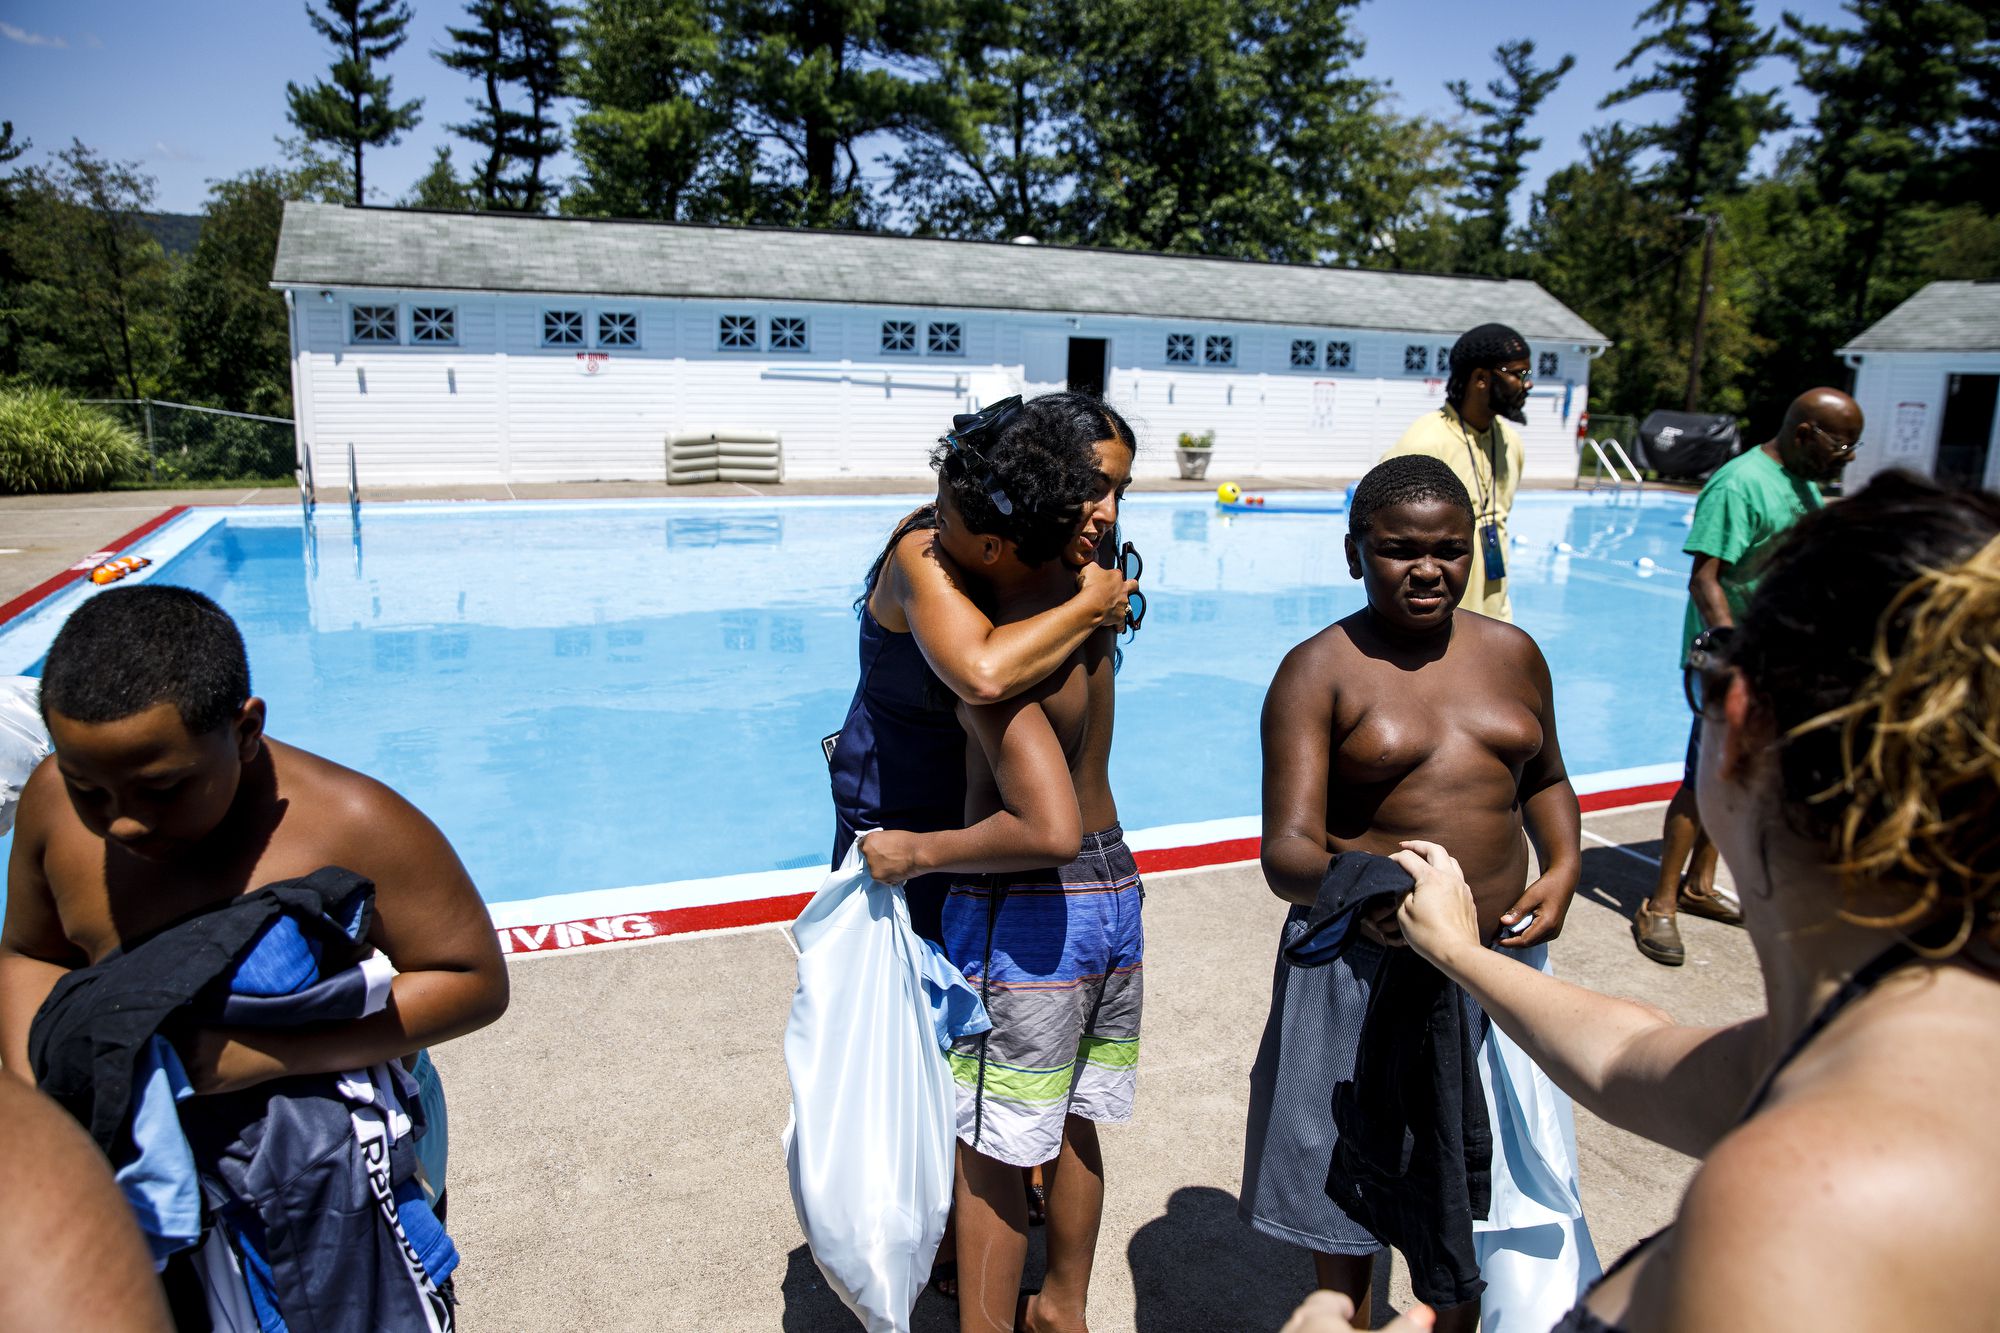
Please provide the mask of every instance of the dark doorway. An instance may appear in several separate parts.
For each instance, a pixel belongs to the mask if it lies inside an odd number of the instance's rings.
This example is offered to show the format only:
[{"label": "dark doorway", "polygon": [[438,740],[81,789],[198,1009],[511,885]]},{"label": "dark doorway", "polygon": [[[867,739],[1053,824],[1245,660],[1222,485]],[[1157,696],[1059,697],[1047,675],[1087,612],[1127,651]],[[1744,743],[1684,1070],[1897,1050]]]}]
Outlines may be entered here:
[{"label": "dark doorway", "polygon": [[1073,338],[1068,339],[1068,361],[1066,386],[1069,391],[1102,397],[1105,389],[1108,343],[1105,338]]},{"label": "dark doorway", "polygon": [[2000,391],[2000,375],[1952,375],[1947,378],[1947,396],[1940,430],[1934,476],[1939,485],[1956,489],[1975,489],[1982,486],[1986,470],[1997,395]]}]

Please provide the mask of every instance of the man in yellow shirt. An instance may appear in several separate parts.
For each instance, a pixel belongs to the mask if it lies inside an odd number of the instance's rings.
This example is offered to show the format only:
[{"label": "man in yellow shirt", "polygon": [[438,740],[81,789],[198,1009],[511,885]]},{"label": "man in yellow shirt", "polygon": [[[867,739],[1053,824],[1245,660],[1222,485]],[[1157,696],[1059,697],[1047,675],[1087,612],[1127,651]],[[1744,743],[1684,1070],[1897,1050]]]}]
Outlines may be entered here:
[{"label": "man in yellow shirt", "polygon": [[1491,322],[1464,333],[1451,348],[1445,405],[1420,417],[1382,458],[1422,454],[1443,460],[1458,476],[1475,503],[1475,547],[1462,607],[1511,623],[1511,608],[1506,580],[1507,520],[1524,465],[1521,437],[1507,422],[1525,423],[1525,403],[1531,385],[1529,347],[1521,335],[1508,326]]}]

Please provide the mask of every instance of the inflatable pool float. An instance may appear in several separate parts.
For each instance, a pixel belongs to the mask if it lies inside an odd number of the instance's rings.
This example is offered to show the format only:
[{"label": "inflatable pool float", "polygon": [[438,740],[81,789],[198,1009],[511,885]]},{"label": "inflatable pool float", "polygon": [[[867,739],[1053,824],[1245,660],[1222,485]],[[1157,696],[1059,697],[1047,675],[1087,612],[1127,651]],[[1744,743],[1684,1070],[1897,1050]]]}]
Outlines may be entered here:
[{"label": "inflatable pool float", "polygon": [[1236,483],[1226,483],[1218,488],[1216,502],[1218,508],[1230,513],[1345,514],[1354,487],[1349,487],[1346,495],[1336,500],[1331,497],[1321,502],[1300,498],[1286,498],[1273,501],[1261,496],[1244,493]]}]

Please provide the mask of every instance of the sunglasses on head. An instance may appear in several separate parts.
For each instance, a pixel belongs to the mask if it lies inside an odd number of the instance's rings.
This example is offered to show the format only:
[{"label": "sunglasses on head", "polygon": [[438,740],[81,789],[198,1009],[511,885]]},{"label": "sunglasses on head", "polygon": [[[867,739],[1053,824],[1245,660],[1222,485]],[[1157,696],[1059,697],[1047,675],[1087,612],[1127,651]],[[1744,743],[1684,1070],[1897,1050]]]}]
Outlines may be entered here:
[{"label": "sunglasses on head", "polygon": [[1697,715],[1704,715],[1709,704],[1720,697],[1727,684],[1727,673],[1732,669],[1729,659],[1730,650],[1738,637],[1735,626],[1721,626],[1705,630],[1696,637],[1690,647],[1684,666],[1684,693],[1690,709]]}]

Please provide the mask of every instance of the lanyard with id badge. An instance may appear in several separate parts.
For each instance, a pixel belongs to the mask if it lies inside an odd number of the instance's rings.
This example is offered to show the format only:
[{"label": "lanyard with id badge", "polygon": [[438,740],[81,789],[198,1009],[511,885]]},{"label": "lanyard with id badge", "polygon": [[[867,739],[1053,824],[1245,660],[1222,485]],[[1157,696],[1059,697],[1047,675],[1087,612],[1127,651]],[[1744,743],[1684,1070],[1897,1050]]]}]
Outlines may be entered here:
[{"label": "lanyard with id badge", "polygon": [[[1490,448],[1491,487],[1481,475],[1471,436],[1461,420],[1460,428],[1465,441],[1478,494],[1479,510],[1478,534],[1483,560],[1484,579],[1488,582],[1498,582],[1506,577],[1505,555],[1500,526],[1495,515],[1499,484],[1499,448]],[[1498,430],[1497,423],[1489,427],[1490,436],[1497,436]]]}]

